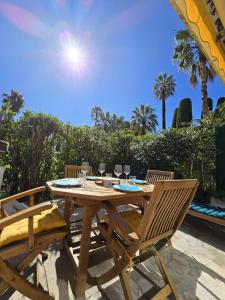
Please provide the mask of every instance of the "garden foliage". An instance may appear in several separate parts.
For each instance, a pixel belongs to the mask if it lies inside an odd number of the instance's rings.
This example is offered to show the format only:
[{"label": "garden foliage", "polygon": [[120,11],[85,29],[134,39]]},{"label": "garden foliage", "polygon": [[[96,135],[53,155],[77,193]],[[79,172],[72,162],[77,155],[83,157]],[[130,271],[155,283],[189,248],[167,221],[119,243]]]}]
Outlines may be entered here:
[{"label": "garden foliage", "polygon": [[216,145],[217,149],[216,164],[216,180],[217,190],[225,191],[225,125],[221,125],[216,127]]},{"label": "garden foliage", "polygon": [[55,178],[60,178],[64,176],[64,166],[67,164],[81,164],[82,160],[88,161],[93,167],[94,173],[98,174],[98,164],[103,160],[106,164],[106,171],[113,173],[114,164],[131,164],[132,174],[144,179],[147,168],[174,171],[177,178],[188,178],[192,177],[197,178],[201,181],[203,191],[213,184],[215,175],[215,130],[212,124],[203,123],[199,126],[179,129],[170,129],[154,135],[149,134],[138,136],[129,129],[119,129],[113,132],[106,132],[101,128],[85,126],[81,127],[74,126],[68,123],[64,123],[51,116],[39,113],[37,114],[27,111],[17,120],[13,120],[10,125],[12,127],[5,138],[9,143],[9,151],[5,154],[1,154],[1,158],[0,164],[6,166],[5,187],[9,194],[21,191],[37,186],[45,184],[46,181]]}]

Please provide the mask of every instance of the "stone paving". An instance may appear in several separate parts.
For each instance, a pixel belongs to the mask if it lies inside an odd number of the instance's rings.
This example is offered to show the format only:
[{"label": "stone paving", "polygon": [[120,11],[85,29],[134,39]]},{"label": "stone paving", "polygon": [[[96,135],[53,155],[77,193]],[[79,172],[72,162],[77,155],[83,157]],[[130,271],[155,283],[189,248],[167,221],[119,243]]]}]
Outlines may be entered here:
[{"label": "stone paving", "polygon": [[[174,259],[168,265],[172,277],[180,299],[187,300],[197,299],[206,300],[225,300],[225,229],[188,216],[181,228],[175,235],[173,239],[174,251],[173,250]],[[72,291],[75,279],[72,267],[65,251],[56,246],[48,250],[49,254],[49,258],[45,263],[50,291],[54,293],[56,299],[63,300],[76,299]],[[150,259],[131,273],[131,277],[133,289],[134,299],[151,299],[152,294],[156,291],[157,285],[159,286],[163,283],[153,259]],[[89,300],[106,299],[119,300],[124,298],[119,278],[116,278],[103,286],[100,291],[97,287],[87,286],[86,297]],[[1,297],[1,300],[21,300],[26,298],[19,293],[9,290],[5,295]],[[113,263],[109,260],[89,269],[92,274],[100,273]],[[170,250],[167,248],[162,251],[164,259],[168,262],[170,255]],[[93,260],[97,261],[99,257],[95,256]]]}]

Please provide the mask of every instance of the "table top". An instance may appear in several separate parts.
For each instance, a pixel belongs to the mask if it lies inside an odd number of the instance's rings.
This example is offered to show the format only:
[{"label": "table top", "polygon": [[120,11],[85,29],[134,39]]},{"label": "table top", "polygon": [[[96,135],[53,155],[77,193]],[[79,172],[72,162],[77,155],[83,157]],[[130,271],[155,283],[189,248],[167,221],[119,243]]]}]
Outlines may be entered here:
[{"label": "table top", "polygon": [[[100,201],[116,199],[139,197],[148,196],[150,197],[154,188],[154,185],[137,185],[140,186],[143,190],[144,191],[136,192],[122,192],[118,191],[111,187],[106,187],[98,185],[93,181],[86,181],[87,185],[86,187],[65,187],[67,188],[58,187],[54,186],[53,181],[48,181],[46,184],[47,188],[49,189],[51,193],[59,196],[70,197],[82,199],[87,199],[91,200]],[[120,180],[121,184],[129,184],[124,180]]]}]

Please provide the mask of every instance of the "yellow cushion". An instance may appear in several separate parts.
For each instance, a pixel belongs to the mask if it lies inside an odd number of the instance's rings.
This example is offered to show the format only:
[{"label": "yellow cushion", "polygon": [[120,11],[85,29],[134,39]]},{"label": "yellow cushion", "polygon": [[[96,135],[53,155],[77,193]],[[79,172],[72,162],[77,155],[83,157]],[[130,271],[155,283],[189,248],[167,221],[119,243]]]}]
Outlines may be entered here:
[{"label": "yellow cushion", "polygon": [[[138,225],[139,225],[143,216],[135,210],[130,210],[132,211],[127,211],[120,213],[121,216],[125,221],[132,229],[135,232],[137,232]],[[124,235],[122,230],[116,225],[115,224],[115,229],[118,234],[124,239],[126,240],[126,238]],[[103,219],[107,224],[109,220],[108,215],[107,214]]]},{"label": "yellow cushion", "polygon": [[[33,219],[33,224],[34,234],[36,234],[49,230],[56,228],[65,226],[66,225],[65,221],[58,211],[58,209],[57,205],[53,205],[53,207],[40,213],[39,215],[35,215]],[[13,242],[25,239],[28,237],[28,218],[26,218],[12,224],[8,226],[4,227],[0,235],[0,247],[7,245]]]}]

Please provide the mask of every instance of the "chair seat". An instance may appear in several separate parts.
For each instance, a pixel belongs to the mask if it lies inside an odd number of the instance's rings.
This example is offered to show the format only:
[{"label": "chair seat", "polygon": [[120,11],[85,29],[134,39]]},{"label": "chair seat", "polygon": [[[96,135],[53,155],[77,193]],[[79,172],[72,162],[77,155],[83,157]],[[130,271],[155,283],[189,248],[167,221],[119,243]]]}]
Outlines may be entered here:
[{"label": "chair seat", "polygon": [[190,208],[190,209],[198,212],[201,213],[214,217],[221,218],[225,218],[225,210],[224,208],[220,208],[212,207],[208,205],[203,203],[193,202],[192,201]]},{"label": "chair seat", "polygon": [[[39,215],[34,216],[33,221],[33,226],[34,234],[36,234],[53,229],[63,227],[66,225],[65,221],[61,215],[60,214],[57,205],[53,205],[53,207],[40,213]],[[27,238],[28,236],[28,218],[26,218],[12,224],[3,228],[2,232],[0,234],[0,248],[9,244],[13,242],[19,241]]]},{"label": "chair seat", "polygon": [[[139,225],[143,216],[143,215],[139,213],[135,210],[131,210],[129,211],[121,212],[120,214],[127,224],[131,227],[134,232],[137,232],[138,225]],[[115,226],[116,232],[125,240],[127,239],[125,235],[124,235],[122,230],[116,225]],[[108,225],[109,219],[108,215],[106,215],[105,217],[104,215],[103,221],[107,223]]]}]

